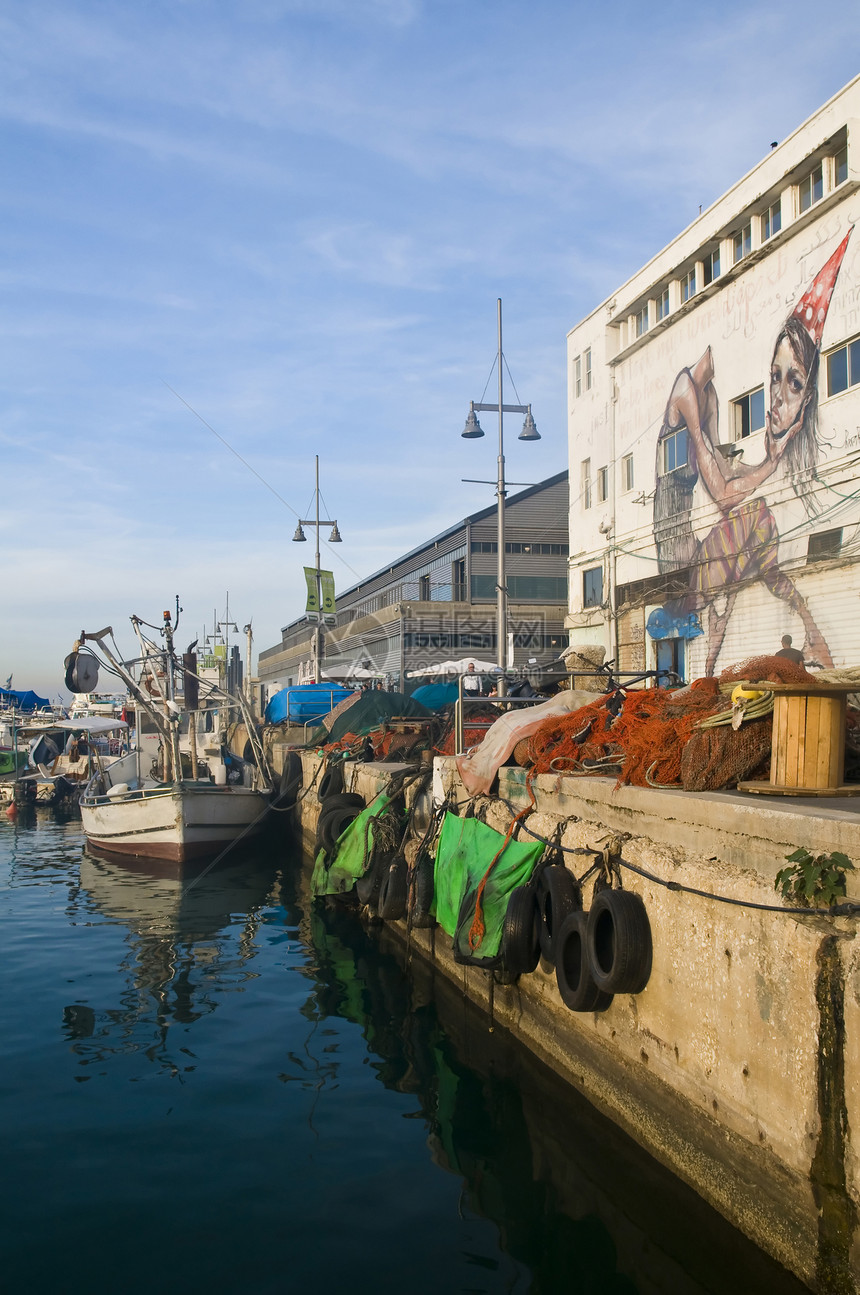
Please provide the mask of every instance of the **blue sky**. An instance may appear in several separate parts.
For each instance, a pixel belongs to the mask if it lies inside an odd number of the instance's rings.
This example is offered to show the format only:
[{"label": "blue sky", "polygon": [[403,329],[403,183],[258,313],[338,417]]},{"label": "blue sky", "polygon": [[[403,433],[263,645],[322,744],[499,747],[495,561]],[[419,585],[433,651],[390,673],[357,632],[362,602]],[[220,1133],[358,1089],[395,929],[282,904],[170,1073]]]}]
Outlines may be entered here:
[{"label": "blue sky", "polygon": [[[565,332],[860,70],[854,3],[582,4],[548,0],[100,0],[2,0],[0,10],[0,121],[2,220],[0,411],[3,571],[0,611],[0,678],[56,696],[62,685],[62,661],[78,631],[113,624],[130,648],[129,613],[154,621],[179,593],[184,608],[183,645],[226,605],[239,626],[253,618],[256,649],[271,646],[304,605],[303,567],[314,547],[291,544],[297,514],[310,515],[315,453],[320,454],[322,494],[345,542],[325,552],[343,589],[458,519],[493,502],[492,487],[462,484],[460,477],[495,477],[495,440],[460,440],[469,401],[480,399],[495,356],[497,297],[504,299],[504,351],[522,402],[531,401],[542,441],[520,446],[513,424],[505,443],[509,479],[535,482],[566,466]],[[269,484],[270,491],[201,422],[209,423]]]}]

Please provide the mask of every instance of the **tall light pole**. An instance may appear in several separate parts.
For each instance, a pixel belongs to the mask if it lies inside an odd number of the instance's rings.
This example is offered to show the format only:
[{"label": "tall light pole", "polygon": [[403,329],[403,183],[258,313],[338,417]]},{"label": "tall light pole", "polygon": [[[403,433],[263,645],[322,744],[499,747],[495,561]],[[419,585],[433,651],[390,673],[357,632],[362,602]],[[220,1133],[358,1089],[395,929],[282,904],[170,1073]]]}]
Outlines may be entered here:
[{"label": "tall light pole", "polygon": [[540,439],[531,411],[531,405],[505,405],[503,399],[502,301],[498,298],[498,348],[497,355],[498,377],[498,404],[491,404],[470,402],[470,410],[462,437],[468,439],[483,437],[484,433],[476,416],[476,411],[487,411],[498,412],[499,422],[496,492],[497,496],[497,650],[498,664],[504,669],[513,663],[507,660],[507,597],[505,567],[505,501],[506,493],[503,425],[504,413],[519,413],[525,415],[523,427],[518,439],[524,441],[534,441]]},{"label": "tall light pole", "polygon": [[342,542],[336,519],[327,520],[320,518],[319,463],[319,456],[315,455],[315,519],[300,519],[293,537],[293,542],[307,542],[302,526],[312,526],[316,527],[315,574],[317,617],[317,623],[314,635],[314,679],[317,684],[321,683],[322,635],[322,608],[320,550],[320,527],[328,526],[332,527],[329,539],[330,544]]}]

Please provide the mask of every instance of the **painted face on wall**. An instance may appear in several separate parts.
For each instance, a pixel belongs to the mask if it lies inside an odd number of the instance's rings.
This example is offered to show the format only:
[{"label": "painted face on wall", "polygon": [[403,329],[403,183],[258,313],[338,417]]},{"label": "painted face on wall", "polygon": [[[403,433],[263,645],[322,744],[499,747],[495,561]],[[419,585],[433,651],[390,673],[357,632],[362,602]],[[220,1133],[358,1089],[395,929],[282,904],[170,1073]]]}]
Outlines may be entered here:
[{"label": "painted face on wall", "polygon": [[807,370],[795,353],[788,339],[783,336],[776,349],[771,366],[770,383],[771,433],[775,439],[779,439],[798,430],[798,425],[807,394]]}]

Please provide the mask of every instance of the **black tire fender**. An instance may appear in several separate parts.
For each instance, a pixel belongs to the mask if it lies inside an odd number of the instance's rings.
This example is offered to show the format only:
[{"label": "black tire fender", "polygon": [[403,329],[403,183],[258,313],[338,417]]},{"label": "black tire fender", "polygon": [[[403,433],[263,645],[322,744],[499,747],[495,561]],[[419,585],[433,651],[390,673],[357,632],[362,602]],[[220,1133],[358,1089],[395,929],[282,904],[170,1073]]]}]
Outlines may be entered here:
[{"label": "black tire fender", "polygon": [[434,860],[424,851],[411,871],[411,889],[408,908],[413,926],[420,929],[429,928],[436,924],[432,912],[435,890],[435,875]]},{"label": "black tire fender", "polygon": [[580,888],[575,878],[563,864],[553,864],[543,869],[537,881],[537,904],[539,916],[539,929],[540,948],[544,957],[551,963],[556,962],[556,950],[557,936],[568,915],[582,908]]},{"label": "black tire fender", "polygon": [[599,892],[594,901],[588,917],[587,948],[592,977],[599,988],[609,993],[639,993],[646,987],[651,974],[653,950],[651,929],[644,902],[638,894],[620,889],[607,889]]},{"label": "black tire fender", "polygon": [[342,762],[329,763],[322,775],[317,790],[317,797],[321,802],[326,800],[331,795],[342,794],[344,783]]},{"label": "black tire fender", "polygon": [[556,935],[556,960],[555,967],[558,990],[564,1004],[571,1010],[577,1012],[598,1012],[606,1010],[612,1002],[613,995],[602,990],[596,985],[592,976],[587,947],[587,916],[581,909],[567,915]]},{"label": "black tire fender", "polygon": [[296,751],[287,751],[285,758],[279,786],[279,800],[288,803],[294,802],[302,782],[303,770],[301,759]]},{"label": "black tire fender", "polygon": [[348,792],[331,793],[321,802],[321,815],[335,808],[342,808],[346,807],[364,809],[366,802],[360,794]]},{"label": "black tire fender", "polygon": [[383,876],[379,895],[378,908],[379,916],[386,920],[398,920],[406,916],[407,886],[407,865],[403,856],[396,856]]},{"label": "black tire fender", "polygon": [[368,906],[375,911],[377,906],[382,883],[391,861],[391,855],[385,855],[374,859],[365,873],[357,879],[355,887],[356,896],[361,904]]},{"label": "black tire fender", "polygon": [[346,805],[336,805],[324,811],[321,815],[317,825],[317,845],[323,847],[329,852],[333,851],[340,836],[346,829],[358,816],[361,811],[359,807]]},{"label": "black tire fender", "polygon": [[539,915],[534,888],[526,885],[515,888],[510,894],[504,920],[502,939],[502,954],[504,968],[514,976],[530,973],[537,967],[541,950],[539,932]]},{"label": "black tire fender", "polygon": [[423,837],[429,829],[433,817],[434,807],[431,791],[427,788],[423,788],[416,793],[412,804],[411,813],[411,826],[414,833],[418,836]]}]

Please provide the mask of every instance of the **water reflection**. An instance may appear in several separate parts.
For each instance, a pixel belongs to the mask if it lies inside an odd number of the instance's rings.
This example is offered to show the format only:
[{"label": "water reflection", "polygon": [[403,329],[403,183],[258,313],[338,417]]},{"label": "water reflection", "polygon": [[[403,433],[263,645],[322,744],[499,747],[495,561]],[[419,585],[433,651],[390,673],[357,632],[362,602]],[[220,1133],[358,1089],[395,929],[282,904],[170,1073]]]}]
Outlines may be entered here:
[{"label": "water reflection", "polygon": [[103,1062],[113,1054],[139,1052],[177,1078],[194,1069],[190,1049],[169,1047],[170,1026],[186,1026],[215,1011],[224,997],[256,977],[253,966],[262,911],[272,890],[277,871],[276,857],[271,854],[236,856],[222,862],[211,873],[176,876],[162,866],[108,862],[82,853],[79,888],[70,898],[70,917],[79,922],[96,913],[128,928],[127,947],[117,966],[123,984],[118,1007],[94,1009],[88,1002],[70,1003],[63,1010],[63,1029],[83,1067]]},{"label": "water reflection", "polygon": [[[280,1290],[429,1291],[703,1295],[753,1291],[794,1295],[802,1289],[549,1072],[478,1013],[450,982],[417,957],[408,969],[349,913],[310,905],[301,887],[301,869],[279,849],[225,860],[207,876],[177,878],[82,856],[79,825],[54,820],[0,830],[0,860],[8,860],[4,1043],[13,1061],[0,1100],[17,1179],[1,1200],[14,1289],[112,1291],[143,1295],[153,1278],[140,1259],[140,1236],[159,1236],[161,1290],[273,1293]],[[96,1219],[100,1229],[78,1282],[68,1283],[67,1257]]]},{"label": "water reflection", "polygon": [[323,1018],[338,1015],[360,1024],[382,1084],[417,1097],[415,1117],[426,1121],[430,1154],[438,1165],[463,1179],[462,1207],[496,1224],[502,1249],[532,1273],[528,1290],[537,1295],[568,1291],[623,1295],[670,1292],[674,1295],[735,1295],[739,1290],[796,1295],[807,1289],[760,1251],[565,1084],[498,1029],[489,1033],[487,1018],[423,959],[413,959],[406,974],[398,957],[373,947],[353,914],[318,907],[306,922],[315,962],[305,970],[316,981],[307,1009]]}]

